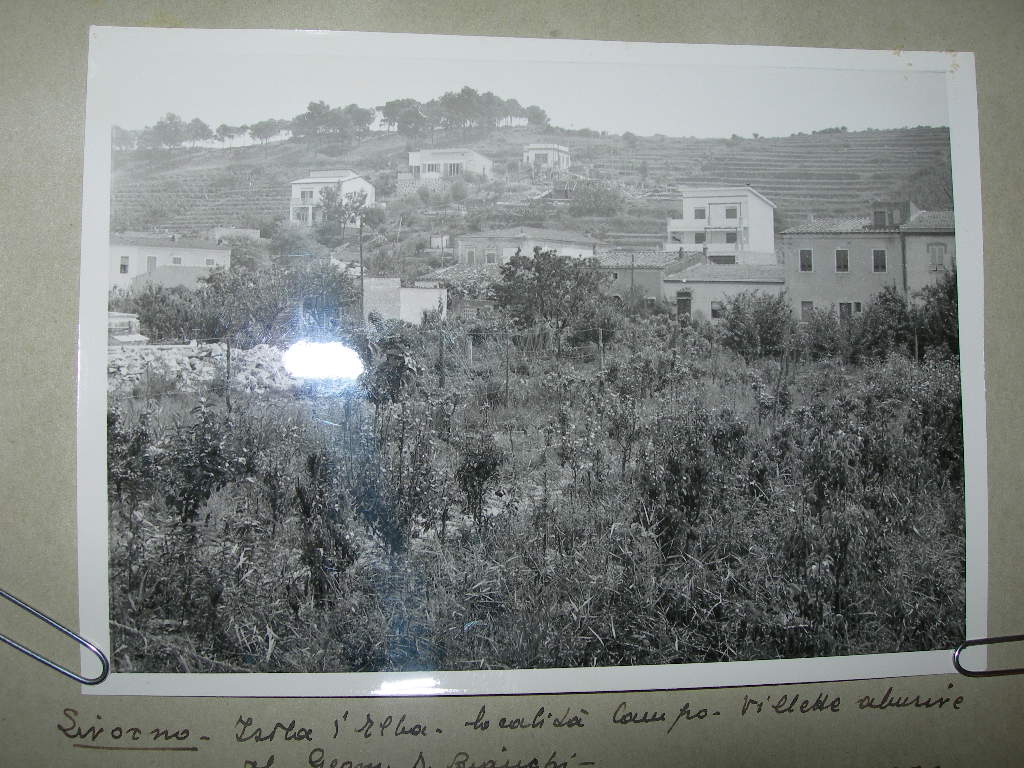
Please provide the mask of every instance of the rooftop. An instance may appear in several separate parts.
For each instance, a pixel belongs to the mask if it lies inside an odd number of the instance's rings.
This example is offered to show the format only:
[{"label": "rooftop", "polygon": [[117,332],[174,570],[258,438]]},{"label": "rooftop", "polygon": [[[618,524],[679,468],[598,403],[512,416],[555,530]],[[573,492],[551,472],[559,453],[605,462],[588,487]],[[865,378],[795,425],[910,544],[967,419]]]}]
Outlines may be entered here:
[{"label": "rooftop", "polygon": [[528,227],[514,227],[510,228],[458,235],[458,238],[514,239],[524,238],[562,242],[583,243],[589,245],[595,245],[598,241],[583,233],[568,231]]},{"label": "rooftop", "polygon": [[308,176],[289,182],[293,184],[303,183],[308,184],[330,182],[338,182],[360,177],[361,175],[350,169],[345,169],[334,172],[334,175],[327,175],[328,172],[320,172],[312,171]]},{"label": "rooftop", "polygon": [[613,252],[600,253],[595,257],[601,268],[626,268],[649,269],[663,269],[673,264],[686,260],[689,255],[681,255],[677,252],[649,251],[611,251]]},{"label": "rooftop", "polygon": [[213,241],[194,238],[176,237],[167,235],[156,237],[134,235],[130,236],[111,234],[110,239],[110,245],[124,245],[149,247],[172,248],[202,249],[224,253],[230,253],[231,248],[220,245]]},{"label": "rooftop", "polygon": [[941,210],[939,211],[920,211],[901,227],[901,231],[913,231],[930,232],[947,231],[952,233],[955,229],[954,214],[953,210]]},{"label": "rooftop", "polygon": [[869,216],[833,218],[816,218],[806,223],[785,229],[781,234],[834,234],[867,233],[932,232],[954,232],[954,212],[950,210],[941,211],[919,211],[904,225],[891,225],[883,227],[873,226],[873,218]]},{"label": "rooftop", "polygon": [[751,265],[745,264],[723,265],[702,263],[694,265],[669,279],[676,281],[689,282],[739,282],[762,283],[785,283],[784,267],[780,265]]},{"label": "rooftop", "polygon": [[858,217],[829,217],[815,218],[806,223],[785,229],[781,233],[782,235],[797,234],[835,234],[858,233],[899,233],[899,225],[880,227],[873,226],[873,219],[869,216],[860,216]]},{"label": "rooftop", "polygon": [[754,195],[772,207],[777,207],[774,203],[762,194],[752,187],[748,185],[711,185],[707,186],[682,186],[677,190],[683,198],[690,197],[733,196],[750,193]]}]

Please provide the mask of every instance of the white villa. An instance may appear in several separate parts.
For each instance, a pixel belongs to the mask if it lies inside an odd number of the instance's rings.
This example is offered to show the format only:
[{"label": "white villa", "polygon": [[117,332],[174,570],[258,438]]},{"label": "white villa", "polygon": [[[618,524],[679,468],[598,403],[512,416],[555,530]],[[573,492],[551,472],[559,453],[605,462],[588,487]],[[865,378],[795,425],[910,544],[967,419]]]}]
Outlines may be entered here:
[{"label": "white villa", "polygon": [[555,144],[536,143],[525,146],[523,152],[523,161],[524,165],[555,170],[569,170],[571,163],[570,151],[568,147]]},{"label": "white villa", "polygon": [[289,206],[289,220],[312,227],[317,221],[317,210],[321,200],[321,191],[326,188],[336,188],[343,197],[365,193],[367,207],[375,205],[375,188],[367,179],[351,169],[311,170],[308,176],[291,182],[291,196]]}]

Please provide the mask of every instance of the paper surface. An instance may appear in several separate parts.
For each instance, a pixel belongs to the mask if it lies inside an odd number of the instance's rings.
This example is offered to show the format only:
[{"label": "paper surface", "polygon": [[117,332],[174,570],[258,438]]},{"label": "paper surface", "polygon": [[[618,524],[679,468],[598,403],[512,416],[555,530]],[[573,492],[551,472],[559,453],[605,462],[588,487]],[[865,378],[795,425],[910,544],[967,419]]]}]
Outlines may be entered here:
[{"label": "paper surface", "polygon": [[[22,439],[4,444],[4,485],[9,488],[4,516],[5,543],[2,573],[6,587],[67,621],[74,615],[73,416],[75,286],[64,277],[78,268],[76,190],[58,187],[69,212],[57,211],[44,230],[62,244],[54,261],[44,265],[14,261],[3,286],[7,306],[19,313],[45,306],[51,312],[31,327],[8,332],[4,347],[14,365],[7,369],[15,399],[3,415]],[[1010,212],[1016,184],[999,158],[1013,155],[1017,140],[999,126],[1015,124],[1020,112],[1007,75],[984,63],[1001,46],[1001,29],[1013,28],[1015,9],[1001,9],[1006,25],[992,25],[952,7],[939,19],[919,6],[915,28],[904,40],[892,40],[889,25],[853,10],[824,9],[832,19],[847,18],[852,40],[838,40],[821,17],[802,17],[781,6],[774,21],[709,20],[704,33],[717,42],[763,42],[757,31],[769,30],[770,42],[918,48],[952,47],[979,52],[983,171],[985,181],[988,251],[986,258],[990,424],[993,547],[992,632],[1011,632],[1021,626],[1013,562],[1021,531],[1015,499],[1019,494],[1015,377],[1020,278],[1006,254],[1020,227]],[[970,721],[939,720],[934,709],[869,720],[851,713],[862,696],[882,696],[890,685],[876,681],[828,686],[843,699],[844,713],[827,720],[758,720],[753,726],[732,716],[709,725],[705,737],[677,745],[648,736],[623,737],[615,731],[597,742],[608,765],[641,758],[648,764],[678,765],[681,747],[697,764],[818,763],[857,764],[1013,765],[1020,745],[1005,724],[1022,699],[1016,680],[972,681],[942,677],[917,680],[913,692],[941,696],[947,680],[964,692]],[[3,710],[5,753],[24,762],[65,759],[81,764],[134,764],[133,757],[72,748],[56,726],[69,724],[62,710],[69,707],[95,722],[95,716],[161,728],[188,728],[229,745],[238,715],[271,727],[279,719],[314,728],[317,737],[333,729],[323,700],[284,703],[252,701],[244,714],[215,701],[141,699],[104,701],[104,710],[88,709],[97,699],[83,699],[62,680],[13,653],[4,660],[11,696],[23,706]],[[144,17],[126,9],[118,18],[81,18],[64,26],[61,51],[43,44],[53,37],[42,14],[16,8],[12,29],[21,39],[3,55],[32,66],[10,91],[33,115],[50,118],[47,129],[39,128],[48,163],[75,179],[81,166],[81,134],[73,128],[76,112],[65,105],[83,103],[86,23],[225,24],[231,14],[177,8],[177,16]],[[456,728],[476,717],[479,708],[456,702],[423,700],[415,714],[421,721],[432,715]],[[277,764],[308,764],[309,753],[301,749],[245,755],[212,744],[206,755],[212,763],[256,761],[277,753]],[[570,29],[570,13],[554,17],[540,13],[529,30],[502,28],[499,19],[488,30],[467,19],[467,31],[544,33]],[[745,701],[739,691],[693,692],[690,705],[733,714]],[[14,201],[6,216],[19,216],[9,253],[38,251],[38,238],[25,227],[27,206]],[[673,26],[654,8],[628,26],[640,37],[666,37]],[[59,657],[65,645],[5,614],[26,640]],[[571,698],[579,704],[600,700],[593,723],[609,723],[622,698],[615,695]],[[41,155],[31,149],[8,159],[25,183],[43,164]],[[673,693],[668,700],[639,696],[637,708],[677,713],[683,700]],[[604,25],[582,25],[577,34],[619,38],[611,10]],[[523,742],[516,758],[577,742],[556,740]],[[461,746],[453,741],[426,753],[435,764],[449,764]],[[399,28],[409,23],[385,14],[361,19],[369,27]],[[468,745],[484,758],[507,744],[486,738]],[[418,758],[414,751],[390,747],[391,765]],[[151,764],[175,764],[183,758],[147,753]],[[23,200],[42,203],[42,193],[27,185]],[[235,23],[266,23],[268,8],[260,19],[241,17]],[[326,760],[351,758],[325,748]],[[963,40],[939,32],[954,26]],[[694,28],[689,24],[674,37],[682,40]],[[799,686],[800,692],[818,694],[817,686]],[[791,689],[764,689],[773,698]],[[549,706],[541,699],[519,699],[525,703]],[[357,711],[348,701],[339,711]]]}]

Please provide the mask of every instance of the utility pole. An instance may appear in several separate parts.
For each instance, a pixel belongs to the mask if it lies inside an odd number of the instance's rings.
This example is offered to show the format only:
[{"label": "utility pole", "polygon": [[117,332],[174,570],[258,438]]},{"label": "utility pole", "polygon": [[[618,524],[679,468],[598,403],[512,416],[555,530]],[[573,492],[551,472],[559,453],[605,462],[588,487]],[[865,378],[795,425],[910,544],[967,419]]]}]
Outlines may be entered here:
[{"label": "utility pole", "polygon": [[365,289],[364,274],[365,270],[363,256],[363,219],[360,215],[359,222],[359,253],[360,275],[360,314],[361,322],[365,323],[366,318],[365,311]]},{"label": "utility pole", "polygon": [[441,303],[439,299],[438,324],[438,361],[439,383],[442,390],[446,389],[445,359],[444,361],[444,343],[443,320],[441,313]]}]

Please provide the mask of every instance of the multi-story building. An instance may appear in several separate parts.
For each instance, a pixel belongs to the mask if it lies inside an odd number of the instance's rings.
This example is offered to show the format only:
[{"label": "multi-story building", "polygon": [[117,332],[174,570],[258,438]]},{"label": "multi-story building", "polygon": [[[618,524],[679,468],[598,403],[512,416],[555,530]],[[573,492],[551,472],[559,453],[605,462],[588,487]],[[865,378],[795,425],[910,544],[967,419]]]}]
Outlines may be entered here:
[{"label": "multi-story building", "polygon": [[529,167],[534,167],[560,171],[569,170],[571,163],[570,148],[561,145],[541,143],[525,145],[523,152],[523,164]]},{"label": "multi-story building", "polygon": [[664,247],[665,251],[692,250],[703,250],[712,264],[775,264],[774,203],[749,186],[735,187],[690,187],[682,189],[681,218],[669,218],[667,225],[667,239]]},{"label": "multi-story building", "polygon": [[474,150],[462,148],[451,148],[447,149],[425,149],[408,153],[410,170],[413,180],[448,179],[460,177],[470,173],[485,177],[491,177],[493,164],[490,159]]},{"label": "multi-story building", "polygon": [[319,207],[321,203],[321,192],[328,188],[335,188],[341,197],[355,196],[365,194],[365,206],[372,206],[376,204],[375,187],[366,179],[351,169],[311,170],[308,176],[291,182],[291,191],[289,219],[294,222],[308,226],[314,226],[319,220]]},{"label": "multi-story building", "polygon": [[149,283],[171,286],[195,287],[201,277],[208,276],[213,269],[219,268],[230,269],[230,248],[209,241],[183,238],[171,235],[161,237],[125,236],[114,235],[110,237],[109,284],[110,288],[133,289]]},{"label": "multi-story building", "polygon": [[882,202],[873,204],[871,216],[817,219],[782,231],[780,253],[785,270],[787,291],[795,313],[804,318],[811,309],[837,309],[842,318],[860,314],[871,299],[887,287],[892,287],[911,299],[924,287],[955,268],[955,234],[952,211],[921,212],[909,202]]},{"label": "multi-story building", "polygon": [[555,250],[561,255],[577,258],[587,258],[594,255],[599,242],[583,233],[526,227],[513,228],[457,235],[455,251],[459,263],[471,265],[504,264],[519,250],[523,255],[531,255],[536,247],[546,250]]}]

